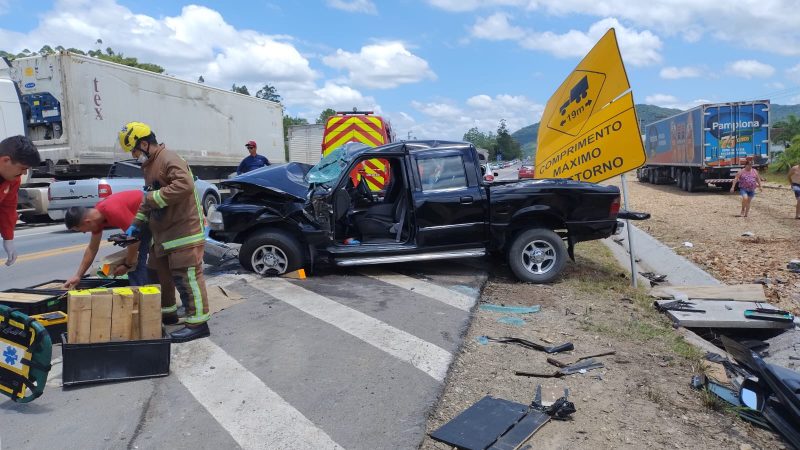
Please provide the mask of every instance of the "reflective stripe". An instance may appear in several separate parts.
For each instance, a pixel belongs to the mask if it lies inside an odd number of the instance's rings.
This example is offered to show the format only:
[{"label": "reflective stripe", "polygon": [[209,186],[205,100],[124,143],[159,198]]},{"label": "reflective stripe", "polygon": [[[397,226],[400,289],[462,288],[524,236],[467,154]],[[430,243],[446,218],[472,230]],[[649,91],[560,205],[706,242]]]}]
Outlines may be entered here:
[{"label": "reflective stripe", "polygon": [[145,223],[149,222],[149,220],[147,216],[142,213],[137,213],[135,217],[135,219]]},{"label": "reflective stripe", "polygon": [[183,246],[198,242],[202,242],[205,238],[205,234],[202,232],[197,234],[180,238],[163,243],[162,245],[165,250],[171,250]]},{"label": "reflective stripe", "polygon": [[203,323],[209,320],[210,316],[211,315],[203,313],[203,301],[201,291],[197,282],[196,275],[196,267],[189,267],[187,271],[190,286],[194,300],[195,312],[193,316],[185,318],[186,323],[193,324]]},{"label": "reflective stripe", "polygon": [[178,309],[177,305],[174,305],[170,307],[162,307],[161,309],[161,313],[164,314],[176,313]]},{"label": "reflective stripe", "polygon": [[160,192],[160,190],[157,190],[153,192],[153,201],[157,204],[159,208],[163,208],[167,206],[167,204],[162,198]]},{"label": "reflective stripe", "polygon": [[[199,219],[200,227],[202,231],[204,228],[205,218],[203,212],[201,204],[196,187],[193,183],[193,191]],[[194,179],[191,169],[189,169],[190,176]]]}]

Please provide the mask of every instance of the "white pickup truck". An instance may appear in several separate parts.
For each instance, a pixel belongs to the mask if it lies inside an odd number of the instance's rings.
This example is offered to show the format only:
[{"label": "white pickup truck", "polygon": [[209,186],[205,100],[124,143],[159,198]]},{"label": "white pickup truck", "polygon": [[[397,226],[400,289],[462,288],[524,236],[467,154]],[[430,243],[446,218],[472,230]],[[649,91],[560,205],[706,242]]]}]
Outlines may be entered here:
[{"label": "white pickup truck", "polygon": [[[139,163],[134,160],[127,160],[115,163],[111,166],[108,176],[104,178],[97,178],[54,182],[50,184],[48,192],[49,201],[48,214],[52,220],[63,220],[68,209],[73,206],[94,207],[99,201],[113,193],[132,190],[141,190],[145,187],[142,171]],[[218,189],[212,184],[195,177],[195,185],[198,197],[201,200],[205,213],[210,206],[219,204],[221,198]]]}]

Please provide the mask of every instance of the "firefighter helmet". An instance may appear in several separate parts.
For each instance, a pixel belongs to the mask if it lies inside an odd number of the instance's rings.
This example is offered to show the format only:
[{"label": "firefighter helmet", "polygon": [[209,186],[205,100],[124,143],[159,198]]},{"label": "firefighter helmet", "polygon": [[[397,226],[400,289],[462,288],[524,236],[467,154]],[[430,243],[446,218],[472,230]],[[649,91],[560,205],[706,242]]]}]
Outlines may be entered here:
[{"label": "firefighter helmet", "polygon": [[152,134],[151,128],[146,124],[139,122],[130,122],[123,127],[119,133],[119,143],[125,152],[131,152],[138,144],[140,139],[148,137]]}]

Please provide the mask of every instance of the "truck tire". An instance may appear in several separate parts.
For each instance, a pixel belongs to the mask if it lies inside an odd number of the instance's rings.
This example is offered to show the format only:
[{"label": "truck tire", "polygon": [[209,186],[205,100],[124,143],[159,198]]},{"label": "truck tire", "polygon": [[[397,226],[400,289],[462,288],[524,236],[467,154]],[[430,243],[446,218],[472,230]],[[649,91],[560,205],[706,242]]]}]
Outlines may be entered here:
[{"label": "truck tire", "polygon": [[678,185],[681,190],[686,191],[686,176],[686,172],[682,170],[679,175],[679,181]]},{"label": "truck tire", "polygon": [[649,183],[652,184],[656,184],[656,181],[655,170],[651,169],[647,172],[649,172]]},{"label": "truck tire", "polygon": [[247,238],[240,250],[239,257],[241,265],[246,269],[263,276],[275,276],[294,271],[302,267],[305,263],[302,248],[297,239],[285,232],[275,229],[260,231]]},{"label": "truck tire", "polygon": [[691,170],[687,172],[686,191],[691,193],[697,191],[697,181],[693,172]]},{"label": "truck tire", "polygon": [[219,205],[219,200],[215,194],[211,190],[203,195],[202,203],[203,213],[207,216],[209,208],[213,205]]},{"label": "truck tire", "polygon": [[524,282],[535,283],[548,283],[554,280],[561,272],[565,266],[567,257],[564,242],[556,233],[548,229],[540,228],[533,228],[525,231],[516,236],[509,248],[508,255],[508,261],[512,270],[518,279]]}]

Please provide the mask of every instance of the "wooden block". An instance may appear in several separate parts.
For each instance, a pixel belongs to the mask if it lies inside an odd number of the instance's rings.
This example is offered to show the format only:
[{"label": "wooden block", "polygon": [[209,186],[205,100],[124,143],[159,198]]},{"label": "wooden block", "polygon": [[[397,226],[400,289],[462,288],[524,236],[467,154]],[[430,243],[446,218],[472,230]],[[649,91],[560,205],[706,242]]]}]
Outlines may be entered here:
[{"label": "wooden block", "polygon": [[101,288],[88,290],[92,293],[91,330],[90,342],[94,343],[103,342],[109,342],[110,338],[113,300],[111,291]]},{"label": "wooden block", "polygon": [[5,301],[19,303],[34,303],[45,300],[53,298],[53,295],[49,294],[16,293],[4,292],[0,292],[0,301]]},{"label": "wooden block", "polygon": [[161,294],[160,289],[152,286],[148,286],[139,288],[135,295],[138,297],[139,323],[139,335],[141,340],[156,339],[160,339],[162,335],[161,300]]},{"label": "wooden block", "polygon": [[84,290],[68,291],[68,318],[67,329],[68,343],[73,344],[90,342],[91,319],[92,311],[92,296],[91,292]]},{"label": "wooden block", "polygon": [[132,303],[131,320],[131,340],[140,340],[140,327],[139,308],[139,304],[138,291],[139,287],[133,287],[134,294]]},{"label": "wooden block", "polygon": [[116,288],[112,290],[112,305],[111,330],[110,337],[111,341],[128,341],[132,339],[132,318],[134,298],[134,292],[129,288]]}]

